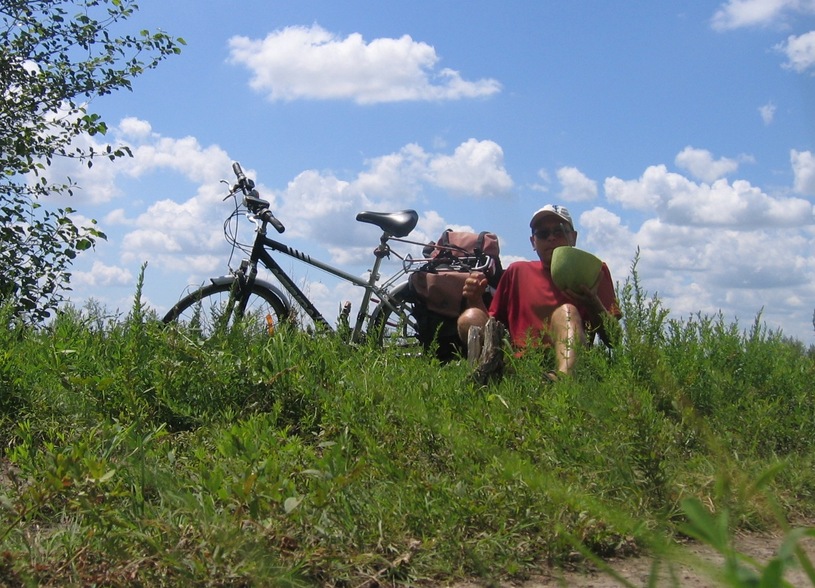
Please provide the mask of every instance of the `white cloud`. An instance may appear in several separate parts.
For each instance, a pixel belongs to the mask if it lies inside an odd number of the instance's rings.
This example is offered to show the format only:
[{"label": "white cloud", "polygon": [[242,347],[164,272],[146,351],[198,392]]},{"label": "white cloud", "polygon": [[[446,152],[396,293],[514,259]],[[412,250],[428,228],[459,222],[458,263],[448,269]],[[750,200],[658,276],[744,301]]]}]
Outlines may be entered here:
[{"label": "white cloud", "polygon": [[[112,161],[103,156],[94,158],[92,168],[67,158],[55,158],[46,173],[52,181],[63,181],[59,178],[70,177],[78,186],[70,200],[65,200],[74,204],[102,204],[115,200],[123,194],[119,185],[119,176],[137,178],[160,169],[179,172],[190,181],[217,183],[224,170],[230,169],[230,161],[226,153],[217,146],[202,147],[196,138],[187,136],[179,139],[163,137],[151,131],[151,126],[148,122],[132,117],[123,119],[109,131],[111,145],[130,145],[133,157],[124,156]],[[94,137],[82,135],[75,138],[72,145],[86,150],[92,148],[97,152],[105,152],[108,143],[96,141]]]},{"label": "white cloud", "polygon": [[811,0],[728,0],[714,15],[711,22],[714,29],[722,31],[754,26],[768,26],[782,21],[790,13],[799,13],[808,14],[815,13],[815,1]]},{"label": "white cloud", "polygon": [[107,287],[131,287],[135,285],[134,277],[131,271],[123,267],[107,265],[99,261],[95,261],[90,271],[85,272],[81,271],[73,271],[71,283],[75,287],[90,287],[94,288]]},{"label": "white cloud", "polygon": [[619,280],[624,277],[636,252],[637,242],[634,235],[629,228],[623,225],[620,216],[604,208],[597,207],[581,214],[577,223],[578,235],[578,246],[591,251],[602,252],[602,257],[611,270],[613,279]]},{"label": "white cloud", "polygon": [[[656,293],[672,316],[688,316],[700,313],[711,316],[727,308],[726,321],[738,320],[749,325],[763,306],[762,320],[773,326],[811,323],[811,306],[800,303],[815,297],[815,208],[805,199],[769,195],[744,180],[717,180],[711,183],[697,183],[676,173],[668,172],[665,166],[650,166],[637,181],[608,178],[605,185],[607,201],[641,211],[644,219],[638,228],[623,227],[613,213],[598,209],[582,214],[581,220],[589,247],[603,257],[615,273],[640,248],[639,277],[650,293]],[[814,188],[812,153],[792,151],[791,157],[799,191],[804,184]],[[768,307],[768,299],[777,302]]]},{"label": "white cloud", "polygon": [[815,196],[815,155],[810,151],[806,151],[800,152],[796,150],[792,150],[790,155],[792,168],[794,173],[794,188],[797,193],[810,196]]},{"label": "white cloud", "polygon": [[782,65],[784,68],[791,69],[799,73],[803,73],[815,66],[815,31],[811,31],[807,33],[799,36],[790,35],[784,43],[776,45],[776,49],[784,53],[787,57],[787,62]]},{"label": "white cloud", "polygon": [[675,192],[677,185],[683,185],[687,180],[677,174],[669,174],[665,165],[649,166],[639,180],[625,180],[615,177],[607,178],[604,182],[604,191],[609,201],[622,205],[625,209],[646,210],[655,210],[663,198],[662,194]]},{"label": "white cloud", "polygon": [[105,215],[102,222],[104,226],[113,225],[128,225],[133,224],[133,220],[128,218],[125,210],[121,208],[117,208]]},{"label": "white cloud", "polygon": [[340,179],[328,172],[320,173],[314,170],[305,170],[289,182],[286,189],[276,194],[280,203],[280,210],[276,212],[286,227],[287,235],[291,238],[304,238],[313,239],[338,252],[343,259],[360,255],[361,251],[349,253],[358,241],[367,242],[362,240],[360,236],[369,235],[363,229],[361,233],[357,223],[351,222],[357,212],[370,208],[370,201],[348,181]]},{"label": "white cloud", "polygon": [[815,247],[809,231],[770,227],[727,229],[688,225],[682,226],[664,222],[657,217],[647,219],[635,230],[621,226],[613,213],[599,208],[581,215],[581,243],[585,241],[589,249],[599,254],[609,265],[615,278],[622,279],[637,247],[641,250],[637,269],[640,282],[649,294],[656,294],[673,317],[688,316],[700,313],[711,316],[726,308],[726,321],[738,320],[743,327],[749,325],[763,306],[765,314],[762,318],[772,325],[810,324],[812,310],[809,304],[800,304],[800,300],[811,300],[815,293]]},{"label": "white cloud", "polygon": [[[229,249],[224,239],[223,228],[224,219],[229,213],[228,204],[223,203],[224,189],[218,183],[204,182],[192,196],[180,191],[172,197],[156,201],[134,219],[128,219],[126,226],[131,229],[122,236],[119,254],[123,263],[138,264],[148,262],[151,267],[163,272],[169,271],[187,275],[186,283],[200,283],[204,276],[212,275],[223,270]],[[121,214],[114,210],[115,218],[122,218]]]},{"label": "white cloud", "polygon": [[145,138],[149,137],[152,131],[152,127],[149,122],[133,117],[127,117],[122,119],[119,125],[119,129],[124,137],[135,138]]},{"label": "white cloud", "polygon": [[358,32],[341,38],[316,25],[310,27],[294,26],[275,31],[260,40],[237,35],[229,40],[231,62],[246,66],[252,73],[251,88],[266,94],[272,100],[316,99],[342,99],[364,104],[404,101],[449,100],[487,96],[500,92],[500,84],[491,78],[472,82],[464,80],[458,72],[448,68],[437,70],[438,56],[434,48],[426,43],[417,42],[407,35],[397,39],[381,38],[366,42]]},{"label": "white cloud", "polygon": [[621,204],[625,208],[630,208],[656,213],[659,220],[664,223],[685,226],[749,228],[758,226],[793,227],[812,223],[813,207],[808,201],[797,198],[774,197],[766,194],[746,181],[740,180],[729,183],[725,180],[718,180],[710,184],[702,183],[698,184],[676,173],[668,172],[664,165],[648,167],[639,180],[625,181],[615,177],[605,180],[605,192],[609,201]]},{"label": "white cloud", "polygon": [[[121,191],[115,181],[121,165],[127,165],[128,157],[118,158],[115,163],[110,161],[107,157],[101,156],[94,159],[91,168],[86,164],[67,157],[59,157],[52,159],[51,163],[46,169],[44,174],[50,182],[60,184],[65,182],[68,177],[76,186],[73,190],[73,196],[63,195],[56,197],[55,201],[61,203],[68,203],[72,206],[89,204],[94,205],[107,202],[121,195]],[[87,135],[79,135],[72,140],[68,152],[77,149],[87,152],[92,149],[96,152],[105,153],[108,143],[99,142]],[[111,144],[117,144],[115,137]]]},{"label": "white cloud", "polygon": [[418,144],[408,144],[397,152],[378,157],[367,161],[368,169],[360,173],[354,183],[358,190],[372,197],[393,201],[395,206],[397,201],[406,202],[412,201],[421,189],[421,182],[428,180],[427,167],[432,155],[424,151]]},{"label": "white cloud", "polygon": [[727,158],[722,158],[714,160],[712,155],[709,151],[688,146],[676,156],[675,161],[677,166],[690,172],[694,177],[710,183],[727,175],[737,171],[739,163],[736,160]]},{"label": "white cloud", "polygon": [[129,176],[136,177],[161,169],[179,172],[190,181],[217,183],[224,174],[224,170],[231,170],[231,161],[226,152],[216,145],[202,147],[196,138],[190,136],[177,139],[153,136],[150,141],[137,146],[133,150],[134,157],[129,162],[126,172]]},{"label": "white cloud", "polygon": [[562,187],[560,198],[568,202],[590,201],[596,198],[598,193],[598,189],[597,182],[584,175],[581,171],[574,167],[562,167],[557,170],[557,177]]},{"label": "white cloud", "polygon": [[[352,179],[342,181],[332,173],[309,170],[302,172],[287,185],[286,189],[277,194],[280,202],[280,214],[291,236],[312,239],[325,244],[335,262],[344,263],[366,259],[370,256],[371,225],[352,222],[343,225],[342,230],[337,229],[338,219],[353,219],[360,210],[395,210],[405,208],[415,202],[426,189],[440,189],[455,197],[461,195],[480,197],[506,194],[512,188],[512,181],[503,166],[503,151],[495,142],[471,139],[457,146],[452,155],[427,152],[418,145],[410,144],[396,152],[369,160],[367,168]],[[435,233],[429,233],[428,238],[435,238]]]},{"label": "white cloud", "polygon": [[774,120],[775,114],[777,107],[771,102],[770,102],[758,108],[758,110],[765,125],[770,125]]},{"label": "white cloud", "polygon": [[431,180],[435,185],[458,194],[479,197],[505,194],[512,188],[513,182],[504,167],[504,157],[502,148],[493,141],[470,139],[457,147],[452,156],[437,155],[429,163],[429,172]]}]

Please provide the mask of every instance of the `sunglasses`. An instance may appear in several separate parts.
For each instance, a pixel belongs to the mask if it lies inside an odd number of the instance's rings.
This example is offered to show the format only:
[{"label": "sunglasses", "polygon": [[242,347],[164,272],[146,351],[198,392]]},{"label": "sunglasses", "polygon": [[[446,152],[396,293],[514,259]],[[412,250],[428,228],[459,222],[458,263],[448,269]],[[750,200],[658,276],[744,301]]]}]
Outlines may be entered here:
[{"label": "sunglasses", "polygon": [[568,228],[564,225],[560,225],[550,229],[545,228],[534,231],[533,234],[537,239],[544,240],[548,239],[550,236],[561,237],[566,237],[570,232]]}]

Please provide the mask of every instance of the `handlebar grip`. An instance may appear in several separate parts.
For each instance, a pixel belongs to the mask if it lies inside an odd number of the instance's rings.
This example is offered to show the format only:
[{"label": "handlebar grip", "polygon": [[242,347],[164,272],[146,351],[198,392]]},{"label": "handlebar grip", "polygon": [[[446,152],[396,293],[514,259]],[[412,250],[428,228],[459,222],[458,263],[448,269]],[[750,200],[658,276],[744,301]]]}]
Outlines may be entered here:
[{"label": "handlebar grip", "polygon": [[285,230],[285,228],[281,221],[275,217],[271,211],[267,209],[262,213],[261,218],[266,222],[272,225],[276,229],[278,233],[283,233]]},{"label": "handlebar grip", "polygon": [[232,168],[234,173],[238,179],[240,181],[244,181],[247,179],[246,178],[239,163],[240,162],[235,161],[234,163],[233,161]]}]

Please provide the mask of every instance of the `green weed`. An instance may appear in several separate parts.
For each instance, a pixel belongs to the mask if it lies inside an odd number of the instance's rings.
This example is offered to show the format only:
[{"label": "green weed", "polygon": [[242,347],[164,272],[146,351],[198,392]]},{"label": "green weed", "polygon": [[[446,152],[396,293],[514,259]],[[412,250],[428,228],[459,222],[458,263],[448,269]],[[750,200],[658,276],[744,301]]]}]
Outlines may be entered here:
[{"label": "green weed", "polygon": [[[465,360],[446,363],[364,345],[352,347],[330,334],[313,335],[281,325],[270,337],[236,328],[202,340],[194,331],[164,326],[141,301],[141,276],[131,311],[115,317],[95,304],[65,310],[46,327],[17,324],[10,309],[2,310],[8,329],[0,333],[0,439],[5,450],[0,465],[0,583],[15,585],[306,585],[416,584],[476,576],[486,583],[523,578],[543,566],[602,562],[603,558],[651,551],[658,555],[676,536],[691,536],[727,553],[727,569],[714,572],[747,581],[780,581],[793,558],[803,566],[799,542],[813,532],[785,522],[813,517],[815,412],[812,386],[815,354],[761,326],[760,317],[746,332],[716,316],[671,320],[657,297],[642,290],[635,265],[619,296],[625,317],[614,350],[595,347],[584,350],[577,375],[550,386],[540,378],[545,355],[512,358],[508,376],[487,388],[473,386]],[[773,562],[746,562],[727,541],[736,530],[781,528],[788,540]]]}]

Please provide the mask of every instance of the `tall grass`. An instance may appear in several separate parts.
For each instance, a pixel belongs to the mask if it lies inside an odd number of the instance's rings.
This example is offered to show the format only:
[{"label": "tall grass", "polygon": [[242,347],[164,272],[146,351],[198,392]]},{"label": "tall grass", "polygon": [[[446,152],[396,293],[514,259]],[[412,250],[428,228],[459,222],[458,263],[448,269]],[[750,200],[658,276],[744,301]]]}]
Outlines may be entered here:
[{"label": "tall grass", "polygon": [[620,343],[611,353],[599,347],[585,351],[577,375],[553,386],[543,384],[539,357],[514,358],[510,377],[485,389],[472,384],[465,360],[442,364],[425,357],[409,357],[282,328],[269,338],[235,330],[200,341],[193,333],[161,325],[137,292],[129,314],[112,317],[96,305],[66,310],[44,329],[17,324],[7,308],[0,317],[10,328],[0,331],[0,437],[5,453],[0,464],[0,583],[15,585],[368,585],[450,581],[461,577],[522,578],[542,565],[575,565],[593,558],[655,551],[678,536],[719,537],[708,528],[726,518],[725,535],[739,529],[768,529],[813,516],[815,412],[813,353],[756,322],[746,332],[716,316],[671,320],[657,297],[643,290],[634,267],[620,294],[624,318]]}]

